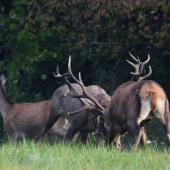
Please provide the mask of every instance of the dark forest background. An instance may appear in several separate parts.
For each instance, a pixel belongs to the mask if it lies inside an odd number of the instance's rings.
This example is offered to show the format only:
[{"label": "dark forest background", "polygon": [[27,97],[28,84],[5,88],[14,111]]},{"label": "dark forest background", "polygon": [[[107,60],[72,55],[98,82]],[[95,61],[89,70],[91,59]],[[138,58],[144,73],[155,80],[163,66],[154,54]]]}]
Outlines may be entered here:
[{"label": "dark forest background", "polygon": [[[76,76],[80,70],[85,86],[94,84],[98,85],[111,95],[118,86],[124,82],[128,81],[131,77],[130,72],[134,70],[125,60],[133,61],[127,52],[131,52],[135,57],[139,56],[142,61],[146,60],[149,53],[151,57],[150,61],[145,68],[148,72],[148,66],[151,65],[153,72],[149,79],[156,81],[163,87],[169,99],[170,97],[170,83],[169,79],[170,67],[170,1],[160,0],[113,0],[18,0],[2,0],[0,4],[0,74],[4,73],[7,81],[5,87],[8,97],[15,102],[33,102],[51,99],[54,91],[63,84],[53,76],[53,72],[58,64],[62,75],[67,72],[68,55],[72,55],[72,70]],[[149,138],[157,140],[158,136],[158,132],[162,134],[162,129],[159,122],[155,121],[146,127]],[[3,122],[2,117],[0,117],[0,133],[4,135]]]}]

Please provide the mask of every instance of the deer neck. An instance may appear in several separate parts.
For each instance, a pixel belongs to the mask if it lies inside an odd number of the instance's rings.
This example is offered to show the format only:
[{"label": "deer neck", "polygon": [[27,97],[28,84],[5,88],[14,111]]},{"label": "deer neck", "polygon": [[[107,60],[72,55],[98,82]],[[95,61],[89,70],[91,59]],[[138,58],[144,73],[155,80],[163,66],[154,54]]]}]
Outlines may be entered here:
[{"label": "deer neck", "polygon": [[10,108],[12,104],[12,103],[8,98],[5,92],[3,85],[0,83],[0,111],[2,115],[3,119],[4,119],[7,112]]}]

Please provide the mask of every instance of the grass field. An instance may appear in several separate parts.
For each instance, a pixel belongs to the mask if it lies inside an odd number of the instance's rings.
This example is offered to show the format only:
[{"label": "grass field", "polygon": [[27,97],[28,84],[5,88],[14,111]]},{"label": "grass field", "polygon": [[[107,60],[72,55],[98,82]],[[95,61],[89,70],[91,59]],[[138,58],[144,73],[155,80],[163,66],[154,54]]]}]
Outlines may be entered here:
[{"label": "grass field", "polygon": [[133,144],[133,137],[128,134],[121,139],[122,143],[122,149],[118,151],[113,148],[108,148],[104,146],[100,145],[100,146],[95,145],[93,134],[90,138],[90,144],[86,146],[79,144],[77,147],[73,144],[64,145],[46,140],[40,148],[37,142],[31,141],[20,143],[16,146],[14,146],[6,140],[4,141],[1,137],[2,141],[0,143],[0,170],[51,170],[55,169],[62,170],[95,170],[93,169],[102,170],[148,170],[152,169],[157,170],[170,170],[170,150],[168,150],[166,145],[167,141],[165,134],[162,127],[158,121],[153,120],[151,124],[146,125],[146,130],[148,138],[152,143],[146,149],[142,149],[140,145],[135,151],[129,146]]},{"label": "grass field", "polygon": [[93,144],[89,144],[88,146],[82,145],[76,146],[72,144],[64,145],[59,144],[61,143],[51,145],[51,144],[44,143],[41,147],[33,141],[27,142],[20,143],[16,146],[14,146],[10,143],[6,143],[1,145],[0,150],[0,170],[49,170],[57,169],[66,170],[91,170],[95,169],[100,170],[104,169],[111,170],[135,170],[139,169],[148,170],[152,169],[157,170],[161,170],[170,169],[170,151],[167,150],[167,148],[159,149],[154,146],[150,146],[143,150],[140,146],[137,150],[130,149],[126,149],[116,150],[112,148],[107,148],[104,146],[97,146]]}]

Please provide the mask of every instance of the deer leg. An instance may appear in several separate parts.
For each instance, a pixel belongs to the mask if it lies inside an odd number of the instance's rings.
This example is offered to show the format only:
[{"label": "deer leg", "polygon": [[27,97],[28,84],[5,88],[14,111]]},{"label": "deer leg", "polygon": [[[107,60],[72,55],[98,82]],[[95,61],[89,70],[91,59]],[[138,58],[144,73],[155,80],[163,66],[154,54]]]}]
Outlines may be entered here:
[{"label": "deer leg", "polygon": [[83,144],[87,144],[88,143],[88,139],[89,133],[84,131],[81,131],[80,134],[80,138],[79,138],[82,142]]},{"label": "deer leg", "polygon": [[[106,140],[106,145],[110,144],[108,145],[110,146],[119,136],[119,134],[116,128],[112,126],[109,132],[109,138],[110,139]],[[109,140],[109,141],[108,142],[108,140]]]},{"label": "deer leg", "polygon": [[170,146],[170,122],[168,121],[161,120],[160,122],[162,123],[163,127],[164,130],[168,140],[168,144],[169,142],[168,146]]},{"label": "deer leg", "polygon": [[165,102],[165,108],[164,106],[164,102],[163,102],[160,100],[158,100],[158,105],[156,111],[153,113],[156,118],[160,121],[163,126],[164,130],[168,140],[170,146],[170,119],[169,106],[168,101],[168,99],[166,104]]},{"label": "deer leg", "polygon": [[141,142],[144,147],[146,148],[146,143],[147,137],[146,132],[144,128],[145,127],[141,127],[142,133],[142,138]]},{"label": "deer leg", "polygon": [[166,118],[165,116],[165,122],[161,121],[164,122],[162,124],[166,135],[169,143],[168,145],[170,146],[170,122],[169,113],[166,115],[165,113]]},{"label": "deer leg", "polygon": [[102,140],[102,135],[100,134],[96,134],[95,136],[97,144],[105,144],[105,140],[103,138]]},{"label": "deer leg", "polygon": [[76,142],[77,144],[79,141],[79,140],[83,141],[81,142],[85,144],[88,143],[88,139],[89,133],[84,131],[80,131],[82,132],[79,132],[74,135],[74,139]]},{"label": "deer leg", "polygon": [[170,146],[170,120],[169,107],[167,112],[166,110],[165,117],[166,125],[165,128],[165,132]]},{"label": "deer leg", "polygon": [[8,139],[11,143],[12,141],[11,134],[7,132]]},{"label": "deer leg", "polygon": [[79,139],[80,137],[80,132],[79,132],[75,134],[74,139],[76,142],[76,144]]},{"label": "deer leg", "polygon": [[170,146],[170,128],[166,128],[166,135]]},{"label": "deer leg", "polygon": [[[82,130],[85,131],[86,131],[86,127],[87,129],[86,125],[87,123],[85,119],[80,119],[82,120],[77,121],[79,120],[75,120],[74,123],[73,121],[69,128],[65,137],[65,138],[64,142],[69,141],[71,141],[74,137],[77,132],[81,131],[81,133],[83,133]],[[88,137],[84,137],[83,136],[84,140],[83,138],[84,141],[85,139],[86,138]],[[84,135],[86,136],[88,134]],[[80,135],[81,137],[81,134]]]},{"label": "deer leg", "polygon": [[17,143],[17,136],[16,135],[12,136],[11,134],[7,133],[8,139],[11,143],[12,142],[13,145],[16,145]]},{"label": "deer leg", "polygon": [[142,133],[141,129],[139,128],[141,127],[139,127],[135,129],[134,136],[135,142],[133,146],[135,150],[136,148],[139,143]]},{"label": "deer leg", "polygon": [[57,121],[60,117],[60,115],[55,116],[57,115],[55,115],[51,116],[51,114],[48,118],[48,120],[47,120],[45,128],[41,135],[39,139],[39,143],[41,144],[47,134],[47,133],[50,129]]},{"label": "deer leg", "polygon": [[121,141],[120,140],[121,136],[119,136],[115,141],[115,146],[119,151],[121,148]]},{"label": "deer leg", "polygon": [[130,131],[130,134],[131,132],[134,136],[135,143],[134,143],[133,147],[135,150],[140,141],[142,135],[142,131],[140,127],[136,121],[136,123],[132,123],[135,121],[128,121],[127,123],[129,131]]},{"label": "deer leg", "polygon": [[67,141],[71,141],[74,137],[77,132],[79,132],[79,130],[80,128],[74,125],[71,125],[68,130],[64,140],[65,144],[66,142]]},{"label": "deer leg", "polygon": [[16,145],[17,144],[18,136],[17,134],[14,134],[14,136],[12,136],[11,140],[13,145]]}]

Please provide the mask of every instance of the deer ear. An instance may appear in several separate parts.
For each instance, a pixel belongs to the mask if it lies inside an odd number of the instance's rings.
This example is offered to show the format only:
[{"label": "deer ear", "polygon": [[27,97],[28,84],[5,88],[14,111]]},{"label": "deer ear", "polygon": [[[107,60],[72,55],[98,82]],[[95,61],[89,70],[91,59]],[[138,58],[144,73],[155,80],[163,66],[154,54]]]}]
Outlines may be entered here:
[{"label": "deer ear", "polygon": [[0,77],[0,82],[1,80],[2,85],[4,85],[6,81],[5,78],[4,74],[3,73]]}]

